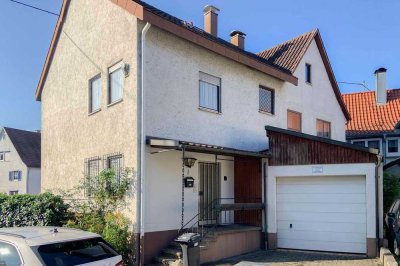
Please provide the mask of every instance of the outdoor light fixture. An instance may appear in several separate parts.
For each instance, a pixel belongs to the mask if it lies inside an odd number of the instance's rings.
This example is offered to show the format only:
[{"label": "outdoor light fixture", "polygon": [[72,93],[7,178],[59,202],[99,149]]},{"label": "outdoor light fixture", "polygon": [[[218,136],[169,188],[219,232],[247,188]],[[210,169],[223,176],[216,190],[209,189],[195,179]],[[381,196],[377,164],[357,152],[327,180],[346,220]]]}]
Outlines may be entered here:
[{"label": "outdoor light fixture", "polygon": [[182,159],[184,160],[184,165],[189,168],[192,168],[190,167],[194,166],[195,163],[197,159],[195,158],[186,158]]}]

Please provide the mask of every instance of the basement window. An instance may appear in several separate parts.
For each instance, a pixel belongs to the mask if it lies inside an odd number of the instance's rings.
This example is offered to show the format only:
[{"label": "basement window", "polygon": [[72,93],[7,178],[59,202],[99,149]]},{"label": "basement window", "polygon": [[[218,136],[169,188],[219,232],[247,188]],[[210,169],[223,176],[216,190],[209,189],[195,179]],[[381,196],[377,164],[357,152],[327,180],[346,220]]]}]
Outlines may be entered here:
[{"label": "basement window", "polygon": [[202,72],[200,72],[199,87],[199,108],[202,109],[216,112],[221,113],[221,79],[217,77],[212,76]]}]

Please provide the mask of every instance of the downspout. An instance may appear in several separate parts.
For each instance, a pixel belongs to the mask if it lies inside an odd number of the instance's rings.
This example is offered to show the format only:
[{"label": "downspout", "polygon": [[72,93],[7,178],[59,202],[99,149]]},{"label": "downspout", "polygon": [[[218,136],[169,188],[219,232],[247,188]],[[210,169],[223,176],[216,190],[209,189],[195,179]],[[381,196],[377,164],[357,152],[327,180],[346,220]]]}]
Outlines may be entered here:
[{"label": "downspout", "polygon": [[265,250],[268,250],[268,231],[267,212],[267,192],[268,184],[267,186],[268,176],[268,172],[267,174],[268,168],[268,159],[266,159],[266,160],[263,164],[263,170],[264,192],[263,198],[264,204],[264,236]]},{"label": "downspout", "polygon": [[[377,161],[375,169],[375,191],[376,211],[376,249],[378,253],[380,246],[380,229],[381,231],[380,224],[380,218],[379,207],[380,203],[379,192],[379,170],[380,166],[382,163],[382,155],[378,154],[377,157]],[[383,177],[384,176],[380,177],[383,178]]]},{"label": "downspout", "polygon": [[150,23],[146,23],[146,24],[142,30],[141,37],[141,54],[140,52],[141,60],[140,73],[138,76],[140,76],[139,90],[140,100],[140,116],[138,116],[139,128],[139,141],[140,145],[139,154],[139,175],[137,187],[137,193],[136,212],[137,228],[139,229],[140,235],[139,239],[137,239],[136,248],[137,248],[136,252],[137,256],[136,261],[136,265],[144,264],[142,253],[143,253],[142,242],[144,240],[145,224],[144,213],[145,205],[144,207],[145,185],[144,175],[145,159],[145,146],[146,142],[145,135],[145,105],[144,88],[145,74],[144,70],[145,64],[145,49],[146,35],[151,25]]}]

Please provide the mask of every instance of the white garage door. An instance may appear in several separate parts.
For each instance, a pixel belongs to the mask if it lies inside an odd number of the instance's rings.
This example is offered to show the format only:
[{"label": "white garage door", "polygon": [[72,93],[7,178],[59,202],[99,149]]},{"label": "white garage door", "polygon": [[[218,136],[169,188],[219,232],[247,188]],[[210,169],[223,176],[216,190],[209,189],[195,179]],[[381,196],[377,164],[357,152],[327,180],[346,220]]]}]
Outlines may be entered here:
[{"label": "white garage door", "polygon": [[359,176],[344,177],[342,176],[331,177],[281,177],[277,178],[277,244],[279,248],[358,253],[366,253],[366,194],[365,177]]}]

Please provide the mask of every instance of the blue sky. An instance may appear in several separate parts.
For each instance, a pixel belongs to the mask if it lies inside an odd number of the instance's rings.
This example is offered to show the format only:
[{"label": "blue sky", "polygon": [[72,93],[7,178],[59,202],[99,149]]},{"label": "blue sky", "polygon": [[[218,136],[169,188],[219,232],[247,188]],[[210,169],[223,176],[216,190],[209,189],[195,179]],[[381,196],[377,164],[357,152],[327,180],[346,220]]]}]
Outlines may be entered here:
[{"label": "blue sky", "polygon": [[[357,82],[365,81],[370,90],[374,90],[374,70],[380,67],[388,67],[388,85],[391,89],[400,87],[400,52],[400,36],[399,32],[400,20],[398,13],[400,9],[400,0],[338,0],[332,1],[310,0],[282,0],[278,1],[266,0],[238,1],[240,0],[147,0],[147,2],[182,19],[193,22],[196,26],[203,27],[203,19],[202,8],[207,4],[212,4],[220,8],[219,23],[219,36],[228,40],[230,31],[237,29],[247,33],[246,50],[257,52],[316,28],[320,29],[331,63],[338,81]],[[31,130],[40,129],[40,103],[35,101],[34,95],[53,32],[57,17],[18,5],[8,0],[0,0],[0,125]],[[58,13],[62,0],[19,0],[27,3]],[[363,87],[339,84],[342,92],[363,91]]]}]

